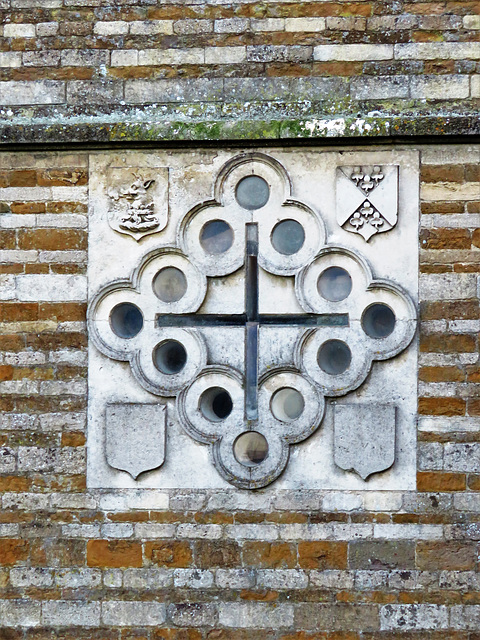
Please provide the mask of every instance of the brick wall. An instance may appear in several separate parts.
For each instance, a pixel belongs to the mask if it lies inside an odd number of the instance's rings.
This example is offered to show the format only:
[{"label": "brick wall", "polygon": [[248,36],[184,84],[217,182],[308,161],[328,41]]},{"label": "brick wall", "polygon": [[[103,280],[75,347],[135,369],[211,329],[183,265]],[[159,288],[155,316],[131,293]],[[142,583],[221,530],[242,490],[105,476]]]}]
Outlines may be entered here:
[{"label": "brick wall", "polygon": [[[159,125],[163,138],[246,137],[245,128],[237,131],[239,119],[275,121],[268,127],[259,124],[257,137],[344,135],[389,135],[413,132],[426,134],[480,132],[477,114],[480,95],[480,4],[478,0],[408,1],[346,1],[278,2],[274,0],[228,2],[129,0],[113,3],[102,0],[0,0],[0,106],[11,107],[0,111],[0,136],[13,141],[66,140],[150,140]],[[201,126],[192,134],[192,123],[205,122],[229,122],[228,128]],[[328,123],[306,126],[303,118],[320,118]],[[252,108],[251,102],[276,102],[276,106]],[[343,128],[336,120],[346,117],[354,120]],[[20,127],[15,132],[10,126],[16,121]],[[365,117],[375,123],[365,128]]]},{"label": "brick wall", "polygon": [[0,393],[2,414],[0,420],[0,640],[134,640],[413,640],[477,640],[480,626],[480,578],[477,572],[480,540],[480,418],[478,353],[479,315],[478,280],[480,265],[480,145],[421,146],[421,346],[419,380],[418,492],[279,492],[273,487],[254,493],[238,491],[87,491],[85,479],[86,336],[85,329],[88,153],[34,151],[0,154]]}]

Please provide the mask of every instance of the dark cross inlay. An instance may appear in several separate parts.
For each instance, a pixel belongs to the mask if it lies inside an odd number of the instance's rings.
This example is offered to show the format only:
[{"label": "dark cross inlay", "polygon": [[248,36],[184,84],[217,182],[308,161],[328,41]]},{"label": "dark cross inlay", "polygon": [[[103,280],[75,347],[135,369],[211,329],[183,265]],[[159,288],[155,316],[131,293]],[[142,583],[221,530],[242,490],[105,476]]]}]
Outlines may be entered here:
[{"label": "dark cross inlay", "polygon": [[230,326],[235,327],[241,326],[245,327],[245,418],[249,423],[258,420],[258,337],[260,325],[273,326],[298,326],[302,327],[339,326],[349,326],[349,315],[344,313],[332,314],[259,314],[258,309],[259,294],[258,277],[258,227],[256,223],[246,223],[246,240],[245,313],[228,315],[216,314],[156,314],[156,326],[160,328],[167,327],[197,328]]}]

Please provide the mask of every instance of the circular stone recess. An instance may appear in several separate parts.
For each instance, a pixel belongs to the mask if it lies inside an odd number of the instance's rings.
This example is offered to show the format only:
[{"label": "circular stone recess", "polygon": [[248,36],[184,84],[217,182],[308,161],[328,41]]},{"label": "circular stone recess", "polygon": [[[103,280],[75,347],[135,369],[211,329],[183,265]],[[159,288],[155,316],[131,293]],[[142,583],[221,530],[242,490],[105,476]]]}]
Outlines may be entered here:
[{"label": "circular stone recess", "polygon": [[396,319],[395,315],[391,308],[384,304],[380,303],[375,303],[368,307],[363,313],[361,323],[363,329],[368,336],[376,339],[388,337],[394,331]]},{"label": "circular stone recess", "polygon": [[248,210],[255,210],[263,207],[268,202],[270,191],[268,184],[263,178],[255,175],[251,175],[240,180],[236,187],[235,196],[237,201],[240,206]]},{"label": "circular stone recess", "polygon": [[158,272],[154,278],[152,284],[155,295],[162,301],[168,303],[173,303],[179,301],[185,294],[187,290],[187,281],[183,272],[179,269],[175,267],[165,267]]},{"label": "circular stone recess", "polygon": [[350,275],[344,268],[333,266],[324,270],[320,275],[317,282],[317,288],[320,295],[327,300],[334,302],[342,301],[348,297],[352,289],[352,280]]},{"label": "circular stone recess", "polygon": [[202,393],[199,404],[201,412],[206,419],[215,422],[219,422],[228,417],[233,409],[233,403],[230,394],[224,389],[220,387],[211,387]]},{"label": "circular stone recess", "polygon": [[271,235],[271,242],[276,251],[284,255],[292,255],[298,252],[303,246],[305,239],[305,233],[301,223],[290,219],[279,222],[274,228]]},{"label": "circular stone recess", "polygon": [[114,333],[120,338],[129,339],[134,337],[140,332],[143,327],[143,317],[142,313],[138,307],[131,303],[120,303],[113,308],[110,314],[110,325]]},{"label": "circular stone recess", "polygon": [[229,224],[222,220],[214,220],[206,223],[202,228],[200,234],[200,243],[203,249],[208,253],[212,255],[216,255],[224,253],[230,249],[233,244],[234,236],[233,231]]},{"label": "circular stone recess", "polygon": [[271,401],[271,410],[275,418],[284,422],[288,422],[297,419],[303,412],[305,404],[303,396],[296,389],[289,387],[285,387],[278,390],[273,394]]},{"label": "circular stone recess", "polygon": [[344,373],[350,365],[351,361],[351,352],[347,344],[339,340],[332,339],[334,340],[329,340],[322,344],[318,351],[317,360],[319,367],[326,373],[330,375],[338,375]]},{"label": "circular stone recess", "polygon": [[183,345],[179,342],[175,340],[166,340],[155,347],[153,354],[153,358],[154,364],[159,371],[168,375],[173,375],[178,373],[184,368],[187,361],[187,354]]},{"label": "circular stone recess", "polygon": [[252,467],[256,466],[264,461],[268,455],[268,445],[267,441],[263,435],[255,431],[251,431],[241,434],[235,441],[233,447],[234,455],[238,462],[246,466]]}]

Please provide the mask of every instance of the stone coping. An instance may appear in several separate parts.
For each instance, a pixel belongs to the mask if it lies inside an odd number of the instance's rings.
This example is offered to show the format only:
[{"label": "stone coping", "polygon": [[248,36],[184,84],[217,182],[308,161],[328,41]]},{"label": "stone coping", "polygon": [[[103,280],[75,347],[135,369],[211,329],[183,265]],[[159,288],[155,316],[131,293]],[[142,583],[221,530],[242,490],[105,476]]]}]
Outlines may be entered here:
[{"label": "stone coping", "polygon": [[220,141],[285,140],[356,139],[412,139],[448,136],[452,138],[480,135],[480,116],[475,104],[464,102],[456,107],[449,102],[443,109],[441,104],[415,101],[388,105],[367,103],[363,104],[315,103],[306,101],[291,103],[272,102],[218,103],[154,104],[140,107],[120,106],[114,110],[97,106],[81,108],[56,106],[30,107],[6,107],[0,110],[0,145],[21,144],[108,143],[144,143],[201,141],[208,142]]}]

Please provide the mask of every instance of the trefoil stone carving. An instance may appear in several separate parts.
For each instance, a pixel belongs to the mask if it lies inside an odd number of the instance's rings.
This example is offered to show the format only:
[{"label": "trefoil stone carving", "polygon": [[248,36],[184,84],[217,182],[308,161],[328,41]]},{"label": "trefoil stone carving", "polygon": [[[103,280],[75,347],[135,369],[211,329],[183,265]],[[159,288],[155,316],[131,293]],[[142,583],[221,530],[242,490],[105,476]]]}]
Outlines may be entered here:
[{"label": "trefoil stone carving", "polygon": [[369,167],[362,167],[358,166],[337,168],[337,220],[340,226],[347,231],[360,234],[367,243],[374,234],[390,231],[397,224],[398,206],[398,166],[389,166],[383,167],[377,165]]}]

